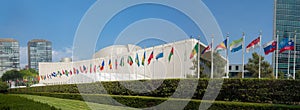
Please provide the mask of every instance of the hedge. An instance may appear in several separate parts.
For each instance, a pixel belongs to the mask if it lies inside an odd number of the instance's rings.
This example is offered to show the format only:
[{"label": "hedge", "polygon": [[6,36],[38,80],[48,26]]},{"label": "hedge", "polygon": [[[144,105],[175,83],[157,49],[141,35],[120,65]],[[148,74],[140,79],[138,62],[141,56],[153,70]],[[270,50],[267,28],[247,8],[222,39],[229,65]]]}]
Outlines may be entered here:
[{"label": "hedge", "polygon": [[[36,95],[54,97],[58,98],[71,99],[85,101],[103,104],[122,106],[127,106],[137,108],[143,108],[152,107],[151,109],[187,109],[187,110],[194,109],[198,109],[201,103],[206,104],[213,104],[208,108],[212,110],[218,109],[219,110],[240,109],[248,110],[259,109],[263,109],[267,110],[272,109],[280,109],[299,110],[300,106],[294,105],[269,104],[263,103],[250,103],[240,102],[216,101],[214,102],[195,100],[182,99],[166,98],[149,97],[143,96],[127,96],[113,95],[89,94],[85,94],[79,95],[81,94],[60,93],[29,93],[32,95]],[[171,104],[166,104],[163,106],[156,106],[168,100]],[[182,103],[186,103],[188,105],[182,105]],[[124,105],[120,105],[120,103],[122,104]]]},{"label": "hedge", "polygon": [[[203,99],[204,94],[207,90],[209,79],[165,79],[167,80],[153,80],[131,81],[106,82],[102,82],[82,84],[61,85],[38,87],[27,88],[11,89],[8,91],[11,93],[25,93],[40,92],[63,93],[73,93],[96,94],[126,95],[133,96],[140,96],[163,97],[170,97],[172,94],[174,98],[190,98],[186,96],[195,92],[192,98],[195,99]],[[222,79],[215,79],[211,81],[216,83],[213,84],[215,85],[208,87],[213,90],[218,86],[222,86],[219,94],[215,100],[224,101],[250,102],[263,103],[290,104],[300,104],[300,80],[284,80],[262,79],[225,79],[222,85],[219,83]],[[148,89],[148,91],[140,92],[130,90],[125,87],[129,87],[135,90]],[[195,91],[190,89],[194,87],[198,88]],[[178,87],[181,91],[179,92],[175,92]],[[183,85],[179,86],[178,84],[180,81]],[[198,83],[194,84],[193,82],[198,81]],[[155,89],[156,86],[159,87]]]},{"label": "hedge", "polygon": [[0,110],[58,110],[55,107],[45,104],[38,102],[36,102],[32,100],[17,96],[14,96],[6,94],[0,94]]}]

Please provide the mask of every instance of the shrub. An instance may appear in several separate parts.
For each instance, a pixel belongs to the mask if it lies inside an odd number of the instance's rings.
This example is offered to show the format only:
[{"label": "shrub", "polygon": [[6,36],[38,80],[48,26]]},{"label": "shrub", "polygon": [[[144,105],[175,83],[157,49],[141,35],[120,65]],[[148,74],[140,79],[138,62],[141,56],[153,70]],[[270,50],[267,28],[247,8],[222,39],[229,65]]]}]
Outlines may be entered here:
[{"label": "shrub", "polygon": [[[10,93],[25,93],[40,92],[63,93],[73,93],[96,94],[126,95],[135,96],[140,96],[163,97],[170,97],[171,95],[175,98],[187,98],[185,94],[190,94],[194,91],[188,91],[194,86],[198,86],[194,94],[193,99],[203,99],[204,94],[207,90],[209,79],[181,79],[183,80],[175,79],[168,79],[166,80],[133,81],[113,82],[102,82],[83,84],[60,85],[28,88],[10,89]],[[230,101],[249,102],[266,103],[289,104],[300,104],[300,80],[284,80],[262,79],[225,79],[223,83],[219,94],[216,99],[220,101]],[[128,86],[134,89],[141,89],[140,87],[150,90],[147,92],[141,93],[127,89],[124,85]],[[212,89],[216,89],[216,86],[221,84],[218,78],[212,81],[216,84],[208,88]],[[193,82],[198,80],[198,84],[193,86]],[[181,92],[175,92],[177,88],[181,89]],[[183,86],[178,86],[178,82],[183,83]],[[158,88],[152,91],[151,91],[154,87],[158,86]],[[144,86],[137,86],[142,85]]]},{"label": "shrub", "polygon": [[0,80],[0,93],[6,93],[8,90],[9,86],[4,82],[1,82]]}]

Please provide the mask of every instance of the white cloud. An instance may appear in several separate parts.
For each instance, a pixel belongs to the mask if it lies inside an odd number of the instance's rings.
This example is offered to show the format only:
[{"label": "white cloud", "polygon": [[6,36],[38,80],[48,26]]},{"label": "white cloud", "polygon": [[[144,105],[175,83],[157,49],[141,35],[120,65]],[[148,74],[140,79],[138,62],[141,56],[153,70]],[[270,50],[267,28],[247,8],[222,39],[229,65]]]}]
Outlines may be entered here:
[{"label": "white cloud", "polygon": [[53,62],[57,62],[61,60],[61,58],[69,57],[72,58],[72,52],[73,52],[72,48],[67,48],[69,47],[65,48],[62,50],[52,50],[52,60]]}]

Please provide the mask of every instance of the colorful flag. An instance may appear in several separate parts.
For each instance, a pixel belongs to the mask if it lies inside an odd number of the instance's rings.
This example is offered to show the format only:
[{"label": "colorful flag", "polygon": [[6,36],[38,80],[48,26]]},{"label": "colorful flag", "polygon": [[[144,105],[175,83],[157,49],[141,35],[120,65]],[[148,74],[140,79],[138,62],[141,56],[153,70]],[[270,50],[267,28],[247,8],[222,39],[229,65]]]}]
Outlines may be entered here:
[{"label": "colorful flag", "polygon": [[172,46],[172,48],[169,55],[168,60],[170,62],[172,57],[174,53],[174,48]]},{"label": "colorful flag", "polygon": [[103,71],[104,70],[105,62],[103,59],[101,66],[100,67],[100,71]]},{"label": "colorful flag", "polygon": [[124,65],[124,57],[122,57],[120,61],[120,66],[123,67]]},{"label": "colorful flag", "polygon": [[92,73],[92,64],[90,64],[90,73]]},{"label": "colorful flag", "polygon": [[85,65],[83,65],[83,70],[86,74],[87,72],[87,67],[86,69]]},{"label": "colorful flag", "polygon": [[256,47],[260,46],[260,40],[261,42],[260,37],[259,37],[257,38],[250,43],[246,48],[246,52],[249,53],[251,49],[252,50],[256,48]]},{"label": "colorful flag", "polygon": [[236,52],[242,50],[243,44],[243,38],[240,38],[240,39],[233,41],[230,45],[230,51],[232,52]]},{"label": "colorful flag", "polygon": [[160,53],[156,55],[156,60],[157,60],[164,57],[164,56],[163,52]]},{"label": "colorful flag", "polygon": [[83,70],[81,65],[80,68],[80,72],[83,73]]},{"label": "colorful flag", "polygon": [[208,45],[201,53],[202,54],[209,52],[212,50],[211,46],[213,44]]},{"label": "colorful flag", "polygon": [[264,45],[263,48],[266,56],[267,55],[270,53],[274,52],[276,49],[277,45],[277,41],[273,40],[269,42]]},{"label": "colorful flag", "polygon": [[70,73],[71,76],[72,74],[72,70],[71,69],[69,73]]},{"label": "colorful flag", "polygon": [[144,51],[144,54],[142,58],[142,64],[144,67],[146,55],[146,51]]},{"label": "colorful flag", "polygon": [[79,74],[79,70],[77,68],[76,73]]},{"label": "colorful flag", "polygon": [[110,58],[109,63],[110,64],[108,64],[110,69],[112,69],[112,63]]},{"label": "colorful flag", "polygon": [[65,72],[66,76],[70,75],[69,74],[69,73],[66,69]]},{"label": "colorful flag", "polygon": [[148,59],[148,66],[150,64],[152,59],[153,59],[154,56],[153,53],[154,55],[153,50]]},{"label": "colorful flag", "polygon": [[135,61],[138,67],[140,66],[139,57],[138,58],[138,53],[136,53],[136,57]]},{"label": "colorful flag", "polygon": [[281,45],[282,47],[279,52],[280,53],[281,53],[288,50],[294,50],[294,42],[292,40],[288,41],[285,45]]},{"label": "colorful flag", "polygon": [[190,59],[192,59],[199,51],[199,43],[196,43],[196,44],[193,49],[190,55]]},{"label": "colorful flag", "polygon": [[62,74],[65,74],[64,70],[62,70]]},{"label": "colorful flag", "polygon": [[128,56],[127,62],[131,67],[133,63],[133,58],[132,60],[131,56]]},{"label": "colorful flag", "polygon": [[227,40],[226,38],[223,42],[218,45],[215,49],[216,52],[219,52],[227,49]]},{"label": "colorful flag", "polygon": [[73,66],[73,72],[75,75],[76,73],[77,75],[76,70]]},{"label": "colorful flag", "polygon": [[115,68],[117,71],[118,64],[118,60],[116,58],[115,60]]},{"label": "colorful flag", "polygon": [[94,73],[97,73],[97,67],[98,66],[94,65]]}]

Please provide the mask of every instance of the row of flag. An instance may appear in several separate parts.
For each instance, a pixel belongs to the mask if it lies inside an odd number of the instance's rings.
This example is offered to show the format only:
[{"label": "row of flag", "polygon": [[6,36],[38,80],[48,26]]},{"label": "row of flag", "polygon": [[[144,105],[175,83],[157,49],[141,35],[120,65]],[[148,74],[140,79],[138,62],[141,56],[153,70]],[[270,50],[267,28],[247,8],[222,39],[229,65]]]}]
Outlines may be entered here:
[{"label": "row of flag", "polygon": [[[293,40],[289,40],[289,38],[283,38],[279,44],[278,46],[279,52],[280,53],[281,53],[288,50],[294,50],[294,42]],[[243,49],[243,44],[244,40],[243,37],[237,40],[232,41],[232,42],[229,46],[229,48],[232,53],[237,52]],[[275,40],[273,40],[263,45],[263,47],[265,55],[267,55],[273,52],[277,49],[277,41]],[[261,41],[261,37],[259,37],[255,39],[250,43],[246,46],[246,52],[248,53],[256,48],[260,46]],[[218,45],[216,46],[215,51],[215,52],[219,52],[227,49],[228,47],[228,39],[226,39]],[[199,43],[197,43],[192,51],[190,55],[190,58],[192,58],[198,53],[199,49]],[[212,50],[212,44],[208,45],[201,53],[202,54],[206,53]]]},{"label": "row of flag", "polygon": [[[105,69],[105,60],[103,60],[101,64],[102,65],[96,66],[97,65],[92,66],[92,64],[90,64],[90,68],[88,71],[88,67],[84,65],[79,67],[79,69],[73,68],[73,72],[72,70],[64,70],[50,73],[50,74],[45,75],[41,75],[40,78],[42,80],[51,79],[54,77],[62,77],[63,75],[67,76],[67,77],[71,75],[75,75],[81,73],[88,73],[89,70],[89,73],[96,73],[98,69],[99,70],[102,71]],[[142,56],[141,63],[138,55],[136,52],[135,62],[138,67],[142,66],[141,65],[145,66],[146,54],[146,50]],[[120,66],[122,67],[125,66],[124,56],[120,59],[120,63],[118,64],[118,60],[116,58],[115,61],[115,66],[114,66],[116,70],[118,69],[118,65]],[[154,51],[152,51],[148,58],[147,66],[148,65],[149,65],[153,59],[154,57]],[[127,62],[131,67],[134,63],[133,58],[130,56],[128,56],[127,61]],[[169,54],[168,61],[170,62],[174,53],[174,47],[172,47]],[[164,53],[162,52],[161,52],[156,55],[155,59],[158,60],[164,57]],[[112,61],[110,58],[108,61],[108,65],[109,69],[113,69],[113,66]]]}]

